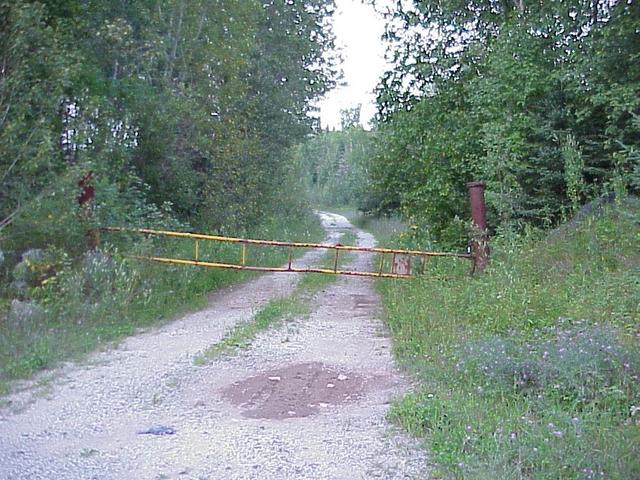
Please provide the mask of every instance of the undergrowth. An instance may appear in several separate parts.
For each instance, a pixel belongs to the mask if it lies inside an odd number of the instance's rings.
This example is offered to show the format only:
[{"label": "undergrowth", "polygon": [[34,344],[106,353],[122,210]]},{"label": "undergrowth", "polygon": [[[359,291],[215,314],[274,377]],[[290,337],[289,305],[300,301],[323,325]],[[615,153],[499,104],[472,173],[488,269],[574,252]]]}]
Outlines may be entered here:
[{"label": "undergrowth", "polygon": [[[312,299],[315,294],[335,281],[337,276],[326,274],[308,273],[303,276],[292,293],[286,297],[273,299],[264,307],[257,312],[250,320],[237,325],[227,333],[223,339],[207,349],[195,358],[194,363],[198,365],[202,365],[224,353],[228,353],[238,349],[247,348],[259,333],[269,328],[276,327],[287,321],[299,320],[310,315],[314,309]],[[325,254],[320,262],[320,266],[327,268],[334,268],[334,251],[330,250]],[[353,233],[347,232],[340,239],[340,243],[344,245],[355,245],[356,238]],[[348,262],[353,256],[349,253],[342,253],[341,258],[342,262]]]},{"label": "undergrowth", "polygon": [[[613,206],[601,216],[588,218],[574,229],[567,228],[553,235],[533,231],[518,238],[493,238],[491,263],[485,274],[470,277],[467,263],[449,259],[430,262],[427,273],[412,281],[379,281],[388,324],[394,339],[395,354],[403,366],[415,375],[419,387],[394,404],[389,416],[412,434],[423,439],[437,466],[433,478],[496,479],[628,479],[640,477],[640,201],[631,198],[622,205]],[[377,223],[368,225],[376,233]]]},{"label": "undergrowth", "polygon": [[[104,237],[102,250],[88,253],[78,262],[73,263],[64,257],[56,267],[58,273],[39,287],[30,289],[23,309],[29,309],[22,315],[5,300],[0,301],[0,393],[8,392],[10,380],[27,377],[60,361],[86,354],[105,344],[116,341],[139,330],[168,320],[190,309],[206,306],[208,293],[223,286],[250,278],[252,273],[194,267],[166,265],[129,259],[123,253],[134,253],[193,258],[193,241],[150,239],[136,244],[133,252],[125,250],[131,239],[119,237]],[[302,241],[319,241],[324,233],[316,217],[302,214],[296,219],[274,219],[250,232],[246,236]],[[239,261],[239,249],[237,245],[200,242],[200,256],[201,260]],[[257,264],[276,266],[287,262],[287,249],[256,247],[249,250],[249,259]],[[38,264],[30,264],[30,268],[37,272]]]}]

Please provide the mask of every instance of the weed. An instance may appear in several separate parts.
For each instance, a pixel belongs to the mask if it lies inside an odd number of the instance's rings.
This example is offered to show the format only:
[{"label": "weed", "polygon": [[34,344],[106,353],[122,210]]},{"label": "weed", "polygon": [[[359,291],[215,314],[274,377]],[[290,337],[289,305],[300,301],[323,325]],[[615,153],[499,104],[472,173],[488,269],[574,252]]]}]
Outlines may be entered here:
[{"label": "weed", "polygon": [[[139,330],[168,320],[185,311],[206,305],[208,293],[223,286],[250,278],[250,273],[187,267],[168,266],[132,260],[124,257],[121,249],[132,243],[114,239],[115,243],[102,251],[87,254],[75,264],[69,263],[42,286],[30,290],[29,296],[42,310],[43,315],[21,315],[18,320],[9,321],[11,308],[8,301],[0,303],[0,393],[9,391],[9,384],[12,379],[27,377],[64,359],[77,358],[105,344],[116,341]],[[316,217],[301,215],[297,222],[287,218],[268,222],[254,232],[255,236],[304,241],[316,241],[322,239],[322,229]],[[193,246],[188,242],[167,243],[156,239],[145,241],[136,245],[137,252],[153,252],[185,258],[193,255]],[[287,251],[264,248],[251,253],[256,261],[276,265],[282,264],[286,259]],[[237,259],[237,247],[204,245],[200,254],[221,259]]]},{"label": "weed", "polygon": [[205,365],[210,360],[222,354],[238,349],[247,348],[258,333],[271,327],[280,324],[286,320],[295,318],[309,313],[309,307],[298,299],[291,296],[281,299],[276,299],[271,301],[264,307],[249,321],[244,322],[237,325],[219,342],[208,348],[194,359],[194,364],[199,365]]},{"label": "weed", "polygon": [[394,404],[389,416],[412,434],[424,439],[441,473],[449,478],[553,479],[640,478],[640,388],[638,378],[640,367],[640,295],[638,243],[640,239],[640,205],[633,200],[623,205],[609,208],[601,217],[588,219],[559,236],[545,237],[541,232],[493,239],[492,263],[485,274],[471,278],[467,266],[449,259],[430,263],[426,274],[412,281],[378,281],[397,358],[416,378],[420,387]]},{"label": "weed", "polygon": [[556,325],[535,333],[523,343],[517,332],[507,337],[491,336],[462,346],[460,360],[455,367],[463,374],[479,373],[486,378],[486,385],[490,385],[495,389],[513,390],[523,395],[534,397],[551,394],[576,408],[597,400],[601,402],[612,397],[611,393],[622,387],[627,394],[622,397],[640,394],[637,384],[640,373],[640,352],[622,344],[619,332],[609,325],[585,325],[581,320],[567,326],[567,319],[559,319]]}]

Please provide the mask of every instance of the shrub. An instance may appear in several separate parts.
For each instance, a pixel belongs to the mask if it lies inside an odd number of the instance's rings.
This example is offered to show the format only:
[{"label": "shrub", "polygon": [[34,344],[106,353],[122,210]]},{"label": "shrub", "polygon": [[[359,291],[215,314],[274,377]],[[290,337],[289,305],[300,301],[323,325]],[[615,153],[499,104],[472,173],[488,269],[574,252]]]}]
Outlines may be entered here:
[{"label": "shrub", "polygon": [[491,336],[464,346],[457,367],[460,372],[467,373],[471,370],[484,376],[493,387],[516,391],[534,397],[552,395],[575,406],[589,403],[601,398],[603,394],[608,398],[616,391],[629,400],[639,393],[638,381],[640,370],[640,352],[623,344],[618,329],[607,325],[589,325],[580,321],[572,322],[561,318],[556,325],[535,333],[532,338],[524,341],[518,336],[511,337]]}]

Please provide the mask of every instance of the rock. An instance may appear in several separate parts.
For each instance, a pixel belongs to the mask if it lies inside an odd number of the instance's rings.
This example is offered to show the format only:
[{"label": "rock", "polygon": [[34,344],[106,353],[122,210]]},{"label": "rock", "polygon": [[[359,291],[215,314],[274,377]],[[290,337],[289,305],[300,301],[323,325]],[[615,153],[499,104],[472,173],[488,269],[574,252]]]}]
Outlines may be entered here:
[{"label": "rock", "polygon": [[1,249],[0,251],[0,265],[1,267],[5,260],[4,252]]},{"label": "rock", "polygon": [[14,267],[12,275],[15,282],[23,282],[32,287],[37,287],[41,285],[43,281],[55,274],[55,266],[56,262],[52,255],[41,249],[30,249],[23,253],[21,257],[21,261]]},{"label": "rock", "polygon": [[28,286],[26,282],[22,280],[13,280],[10,285],[10,289],[13,294],[18,297],[23,297],[26,295]]},{"label": "rock", "polygon": [[597,216],[601,214],[605,206],[613,203],[616,199],[616,195],[614,192],[610,192],[583,205],[576,213],[569,223],[570,227],[574,227],[579,223],[591,216]]},{"label": "rock", "polygon": [[583,205],[566,224],[564,224],[553,230],[549,235],[550,238],[554,238],[561,237],[568,232],[576,230],[580,224],[589,218],[600,216],[604,211],[606,206],[612,204],[616,199],[616,194],[612,192],[603,195]]},{"label": "rock", "polygon": [[22,254],[22,261],[33,264],[43,262],[47,260],[47,256],[44,250],[40,249],[30,249]]},{"label": "rock", "polygon": [[45,312],[41,306],[32,301],[23,301],[15,299],[11,302],[9,314],[9,319],[17,324],[30,323],[39,321],[43,319]]},{"label": "rock", "polygon": [[166,426],[160,425],[150,427],[145,430],[137,432],[139,434],[147,434],[160,436],[165,435],[173,435],[177,432],[174,428]]}]

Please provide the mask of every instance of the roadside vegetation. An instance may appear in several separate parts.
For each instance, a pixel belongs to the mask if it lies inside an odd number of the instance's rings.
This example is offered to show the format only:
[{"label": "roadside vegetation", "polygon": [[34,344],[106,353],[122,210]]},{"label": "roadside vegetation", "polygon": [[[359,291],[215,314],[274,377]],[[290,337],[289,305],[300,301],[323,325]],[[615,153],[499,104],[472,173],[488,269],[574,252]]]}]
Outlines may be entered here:
[{"label": "roadside vegetation", "polygon": [[521,233],[529,226],[551,229],[583,204],[606,193],[640,190],[640,32],[640,4],[636,1],[597,1],[575,0],[559,2],[508,1],[498,2],[481,0],[425,2],[397,2],[388,10],[386,38],[393,64],[378,87],[378,112],[373,153],[364,169],[370,174],[365,192],[369,198],[360,201],[370,212],[400,213],[409,224],[418,227],[411,231],[416,240],[445,249],[467,246],[469,209],[465,182],[480,180],[486,182],[489,224],[493,230]]},{"label": "roadside vegetation", "polygon": [[[366,173],[355,185],[347,175],[335,175],[324,182],[318,174],[309,186],[323,202],[323,185],[330,185],[367,215],[351,220],[375,233],[381,245],[445,251],[465,251],[472,232],[466,182],[485,181],[492,254],[487,272],[471,277],[467,260],[430,260],[426,274],[411,281],[378,282],[398,361],[416,378],[416,390],[394,403],[389,417],[422,440],[436,465],[434,478],[485,479],[640,479],[640,145],[640,5],[636,2],[429,1],[396,2],[388,10],[386,39],[393,64],[378,87],[378,116],[366,138],[369,154],[358,160],[331,147],[338,139],[332,131],[310,144],[313,172],[335,171],[336,159],[348,162],[342,170]],[[350,145],[348,128],[340,139]]]},{"label": "roadside vegetation", "polygon": [[[380,281],[377,286],[383,297],[385,318],[393,336],[395,353],[401,365],[417,379],[417,389],[394,403],[389,417],[415,436],[423,439],[437,466],[433,478],[493,479],[591,479],[600,478],[623,479],[640,477],[640,255],[640,199],[631,198],[607,208],[604,214],[583,219],[578,225],[564,226],[552,233],[534,230],[518,237],[497,237],[492,240],[492,260],[486,273],[471,278],[468,263],[450,259],[430,262],[426,274],[411,281]],[[368,228],[387,244],[392,243],[387,221],[369,220]],[[396,245],[404,246],[409,236],[396,237]]]},{"label": "roadside vegetation", "polygon": [[[101,226],[142,227],[283,240],[320,240],[323,236],[317,220],[311,216],[291,149],[316,129],[311,103],[334,85],[336,77],[332,30],[328,22],[333,10],[332,2],[195,1],[18,0],[0,3],[0,281],[0,392],[7,390],[10,379],[21,378],[133,332],[138,328],[204,303],[208,290],[246,278],[245,274],[146,264],[123,258],[128,254],[151,252],[192,258],[190,242],[150,240],[141,236],[102,234],[98,247],[96,233]],[[236,249],[228,246],[202,252],[213,259],[238,258]],[[274,265],[286,259],[265,248],[258,259]]]},{"label": "roadside vegetation", "polygon": [[[8,391],[10,380],[27,377],[60,361],[78,357],[147,327],[159,324],[189,310],[206,306],[209,293],[213,290],[251,278],[253,273],[197,267],[171,266],[126,258],[125,253],[157,254],[179,258],[193,258],[193,243],[181,241],[165,244],[161,241],[149,241],[127,245],[121,250],[114,246],[85,254],[78,262],[66,256],[66,263],[56,266],[58,273],[44,284],[29,290],[29,301],[3,300],[0,307],[6,316],[0,324],[0,393]],[[291,239],[302,241],[320,241],[325,234],[316,217],[311,214],[297,217],[294,221],[281,219],[254,233],[256,237]],[[201,242],[200,259],[237,262],[239,256],[238,245],[218,245]],[[279,266],[287,261],[286,249],[260,247],[249,249],[249,259],[261,265]],[[42,271],[51,268],[50,260],[44,256],[29,260],[25,266],[27,279],[38,276]]]}]

